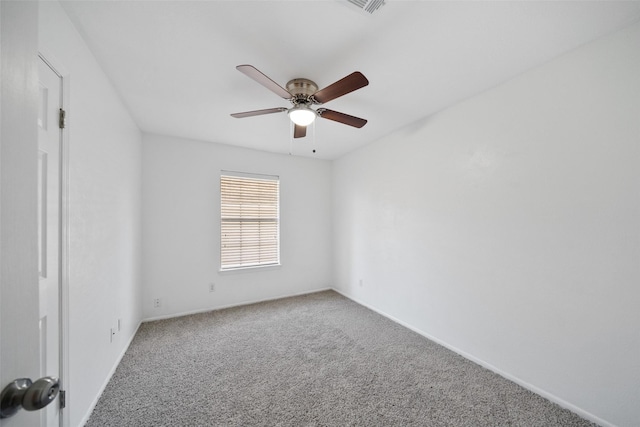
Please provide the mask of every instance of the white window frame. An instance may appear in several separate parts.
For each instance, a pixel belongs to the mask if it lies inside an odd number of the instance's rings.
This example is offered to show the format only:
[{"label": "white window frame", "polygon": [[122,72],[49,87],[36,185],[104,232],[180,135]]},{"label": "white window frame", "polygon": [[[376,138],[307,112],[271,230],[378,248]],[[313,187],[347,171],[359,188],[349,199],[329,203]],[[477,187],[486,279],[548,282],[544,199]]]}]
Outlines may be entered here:
[{"label": "white window frame", "polygon": [[[220,272],[228,271],[280,266],[280,212],[279,177],[272,175],[263,175],[222,170],[220,176]],[[255,191],[259,190],[262,184],[267,191],[265,198]],[[275,186],[275,206],[273,199]]]}]

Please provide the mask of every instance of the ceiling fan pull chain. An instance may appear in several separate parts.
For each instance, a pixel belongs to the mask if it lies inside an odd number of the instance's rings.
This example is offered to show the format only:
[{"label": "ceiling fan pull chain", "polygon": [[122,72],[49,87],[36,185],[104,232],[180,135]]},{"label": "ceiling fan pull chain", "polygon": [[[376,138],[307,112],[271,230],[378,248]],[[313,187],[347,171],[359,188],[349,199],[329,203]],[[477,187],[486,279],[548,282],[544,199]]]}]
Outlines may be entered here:
[{"label": "ceiling fan pull chain", "polygon": [[312,151],[315,155],[316,149],[316,124],[315,120],[312,124],[313,142],[312,149]]},{"label": "ceiling fan pull chain", "polygon": [[290,140],[289,155],[292,155],[293,139],[294,128],[294,124],[291,120],[289,121],[290,125],[289,138]]}]

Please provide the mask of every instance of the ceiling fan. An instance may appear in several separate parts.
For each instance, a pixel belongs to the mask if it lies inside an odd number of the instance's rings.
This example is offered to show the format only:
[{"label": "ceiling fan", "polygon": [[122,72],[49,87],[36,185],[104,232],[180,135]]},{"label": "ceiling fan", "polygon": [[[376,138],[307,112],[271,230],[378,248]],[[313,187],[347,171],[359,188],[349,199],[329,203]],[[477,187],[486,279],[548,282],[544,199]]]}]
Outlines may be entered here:
[{"label": "ceiling fan", "polygon": [[320,105],[368,85],[368,81],[364,75],[357,71],[320,90],[315,82],[308,79],[298,78],[289,81],[286,85],[286,89],[282,87],[257,69],[251,65],[240,65],[235,68],[264,86],[279,96],[290,101],[294,105],[290,108],[280,107],[231,114],[232,117],[239,118],[282,112],[286,111],[289,117],[294,124],[294,138],[300,138],[306,136],[306,127],[314,121],[316,117],[320,117],[355,127],[360,128],[366,124],[367,120],[346,114],[324,108],[312,109],[312,105]]}]

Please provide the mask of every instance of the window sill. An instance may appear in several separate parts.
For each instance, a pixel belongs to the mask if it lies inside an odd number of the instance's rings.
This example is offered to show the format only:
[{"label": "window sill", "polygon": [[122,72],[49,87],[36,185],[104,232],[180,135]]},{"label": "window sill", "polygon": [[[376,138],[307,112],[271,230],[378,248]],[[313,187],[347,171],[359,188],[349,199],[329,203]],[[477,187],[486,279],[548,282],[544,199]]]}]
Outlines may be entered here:
[{"label": "window sill", "polygon": [[218,269],[218,273],[223,275],[247,272],[267,271],[272,270],[279,270],[282,265],[280,264],[271,264],[267,265],[262,265],[254,266],[240,267],[224,269]]}]

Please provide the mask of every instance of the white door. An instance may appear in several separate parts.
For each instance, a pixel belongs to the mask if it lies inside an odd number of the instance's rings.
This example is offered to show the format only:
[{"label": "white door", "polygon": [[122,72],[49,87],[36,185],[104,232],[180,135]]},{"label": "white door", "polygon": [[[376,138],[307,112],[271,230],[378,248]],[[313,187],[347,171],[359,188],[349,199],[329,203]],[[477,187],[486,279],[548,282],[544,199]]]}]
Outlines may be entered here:
[{"label": "white door", "polygon": [[[1,104],[4,114],[7,103],[12,102],[20,111],[12,117],[14,122],[3,119],[1,160],[2,174],[2,211],[0,233],[1,251],[1,292],[2,314],[0,355],[2,402],[0,427],[26,426],[57,427],[61,425],[61,400],[56,379],[61,376],[62,346],[61,286],[62,280],[62,173],[62,131],[59,126],[62,96],[62,78],[43,61],[38,60],[38,85],[29,83],[14,90],[3,85],[3,97],[11,98]],[[36,141],[36,103],[27,101],[29,97],[37,101],[37,146]],[[32,130],[26,126],[29,116]],[[38,410],[43,401],[49,404]],[[15,124],[15,118],[23,122]],[[24,103],[20,98],[28,98]]]},{"label": "white door", "polygon": [[[11,2],[0,1],[0,54],[2,66],[0,72],[0,258],[0,388],[2,392],[0,420],[0,427],[28,427],[40,425],[43,419],[40,411],[26,411],[18,406],[26,402],[33,408],[44,399],[36,399],[33,391],[56,390],[52,388],[24,388],[28,383],[27,378],[37,381],[41,373],[39,327],[38,208],[38,79],[37,38],[38,2]],[[59,401],[57,396],[53,404]]]},{"label": "white door", "polygon": [[[62,277],[61,261],[62,223],[61,161],[62,133],[60,118],[62,107],[62,79],[42,58],[39,62],[39,102],[38,125],[38,229],[39,275],[39,321],[40,343],[40,377],[50,376],[60,378],[61,354],[61,306],[60,301]],[[58,427],[60,418],[60,403],[54,402],[41,410],[41,427]]]}]

